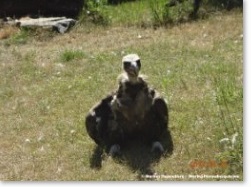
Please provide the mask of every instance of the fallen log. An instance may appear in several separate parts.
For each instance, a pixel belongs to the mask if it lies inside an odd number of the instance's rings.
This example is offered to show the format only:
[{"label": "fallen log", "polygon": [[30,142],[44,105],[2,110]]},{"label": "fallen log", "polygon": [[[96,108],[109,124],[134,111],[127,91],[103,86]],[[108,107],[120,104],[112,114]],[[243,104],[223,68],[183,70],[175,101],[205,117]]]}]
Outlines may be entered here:
[{"label": "fallen log", "polygon": [[62,17],[52,17],[50,18],[36,18],[38,19],[30,18],[26,18],[18,20],[15,20],[15,24],[20,27],[41,27],[50,28],[54,29],[60,33],[64,33],[71,27],[76,23],[76,20],[70,18]]}]

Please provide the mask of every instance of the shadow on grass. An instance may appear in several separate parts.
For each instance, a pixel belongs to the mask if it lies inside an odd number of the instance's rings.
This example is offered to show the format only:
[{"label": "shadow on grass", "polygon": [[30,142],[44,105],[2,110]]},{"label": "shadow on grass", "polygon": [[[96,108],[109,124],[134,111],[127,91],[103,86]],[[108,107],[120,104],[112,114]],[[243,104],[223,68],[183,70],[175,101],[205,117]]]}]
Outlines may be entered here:
[{"label": "shadow on grass", "polygon": [[[151,152],[151,147],[139,141],[133,141],[129,142],[122,148],[121,153],[119,156],[114,157],[114,161],[115,161],[121,164],[126,165],[133,171],[135,172],[135,171],[139,173],[139,180],[143,180],[141,175],[152,175],[156,172],[153,169],[153,164],[154,164],[158,163],[161,158],[162,157],[166,158],[170,156],[172,154],[173,150],[173,141],[171,135],[171,134],[168,130],[161,140],[162,144],[163,145],[165,150],[164,154],[157,153],[155,152]],[[94,169],[101,169],[102,167],[102,160],[103,154],[104,152],[102,148],[98,146],[96,146],[94,150],[90,159],[90,167]]]}]

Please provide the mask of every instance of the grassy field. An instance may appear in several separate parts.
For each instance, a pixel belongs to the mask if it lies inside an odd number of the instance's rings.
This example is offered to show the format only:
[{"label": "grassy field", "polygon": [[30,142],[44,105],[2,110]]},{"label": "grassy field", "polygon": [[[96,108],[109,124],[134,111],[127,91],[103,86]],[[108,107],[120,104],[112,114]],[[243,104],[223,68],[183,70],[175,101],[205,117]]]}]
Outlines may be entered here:
[{"label": "grassy field", "polygon": [[[37,30],[19,30],[11,28],[0,28],[0,55],[0,180],[72,180],[76,181],[89,180],[189,180],[243,180],[243,155],[242,150],[243,132],[243,15],[241,11],[236,10],[225,13],[214,13],[206,19],[165,28],[139,27],[137,23],[125,26],[116,23],[106,27],[93,27],[78,26],[63,35]],[[174,150],[172,155],[156,159],[152,158],[148,150],[142,146],[128,148],[120,159],[113,159],[104,154],[100,155],[94,143],[88,136],[84,127],[86,114],[92,106],[111,91],[117,88],[116,78],[121,71],[121,60],[122,56],[129,53],[138,53],[142,60],[142,73],[147,75],[149,83],[160,92],[168,100],[170,112],[170,120],[169,124],[174,144]],[[190,175],[238,175],[239,178],[195,178]],[[146,176],[148,169],[156,174],[151,179]]]}]

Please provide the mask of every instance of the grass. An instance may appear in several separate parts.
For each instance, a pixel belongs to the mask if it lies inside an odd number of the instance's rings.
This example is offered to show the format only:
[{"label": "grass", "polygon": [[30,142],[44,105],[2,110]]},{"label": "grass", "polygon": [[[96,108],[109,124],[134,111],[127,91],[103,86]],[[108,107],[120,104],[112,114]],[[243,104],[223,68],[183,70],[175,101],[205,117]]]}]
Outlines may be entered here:
[{"label": "grass", "polygon": [[[0,41],[0,140],[0,180],[7,180],[116,180],[243,180],[243,155],[242,151],[243,133],[243,63],[242,12],[237,10],[227,13],[219,13],[211,16],[207,19],[175,26],[168,29],[159,27],[158,29],[136,27],[138,23],[132,24],[128,23],[127,27],[115,23],[108,27],[95,27],[87,28],[83,26],[77,27],[70,32],[63,35],[49,34],[35,36],[26,31],[19,30],[15,35]],[[88,137],[84,125],[84,118],[89,109],[97,102],[112,90],[116,89],[116,78],[121,70],[121,59],[123,55],[134,52],[140,55],[142,59],[142,72],[148,76],[148,81],[168,100],[170,112],[170,128],[174,144],[174,151],[171,156],[153,160],[146,147],[129,147],[125,152],[122,159],[113,159],[104,154],[99,158],[100,154],[93,141]],[[189,178],[188,175],[202,175],[239,175],[238,179],[199,179]],[[143,178],[148,169],[156,172],[156,177],[152,179]],[[186,178],[164,178],[169,175],[182,175]],[[120,5],[125,8],[134,4],[130,2]]]},{"label": "grass", "polygon": [[10,37],[12,35],[16,33],[18,29],[16,27],[10,26],[6,26],[5,28],[1,28],[0,26],[0,39],[6,39]]},{"label": "grass", "polygon": [[82,51],[79,50],[75,51],[69,50],[67,50],[63,52],[60,59],[61,59],[62,62],[68,62],[73,60],[77,60],[77,59],[81,60],[85,55]]},{"label": "grass", "polygon": [[152,21],[150,5],[150,2],[145,0],[142,0],[136,3],[134,2],[121,3],[121,5],[119,6],[111,6],[107,8],[109,10],[107,14],[104,14],[109,18],[110,18],[112,24],[115,25],[121,25],[121,24],[129,26],[136,25],[141,26],[146,25],[150,25]]},{"label": "grass", "polygon": [[163,26],[168,27],[182,23],[191,21],[195,20],[199,18],[206,18],[210,12],[217,10],[214,6],[210,6],[208,2],[204,2],[197,14],[198,15],[192,15],[193,9],[193,1],[184,1],[183,3],[179,3],[175,6],[170,7],[165,5],[167,5],[169,1],[163,0],[156,1],[154,0],[141,0],[125,2],[120,3],[119,6],[112,6],[108,4],[106,0],[102,0],[98,1],[89,0],[87,3],[87,8],[82,11],[79,17],[80,23],[84,24],[91,23],[97,24],[105,26],[109,25],[118,26],[136,26],[145,28],[150,27],[158,27]]}]

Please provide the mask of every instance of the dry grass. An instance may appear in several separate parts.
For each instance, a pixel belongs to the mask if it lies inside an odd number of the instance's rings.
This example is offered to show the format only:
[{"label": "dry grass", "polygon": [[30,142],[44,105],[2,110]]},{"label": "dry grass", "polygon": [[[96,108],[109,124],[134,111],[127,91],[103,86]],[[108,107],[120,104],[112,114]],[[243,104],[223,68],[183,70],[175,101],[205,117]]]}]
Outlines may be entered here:
[{"label": "dry grass", "polygon": [[[218,142],[224,138],[230,138],[238,131],[237,142],[242,143],[242,51],[243,47],[242,34],[242,13],[237,11],[232,13],[214,15],[210,19],[185,24],[168,29],[160,28],[156,30],[133,27],[121,27],[93,28],[77,27],[69,33],[62,35],[50,34],[46,35],[32,36],[26,31],[20,31],[13,37],[7,40],[0,40],[0,138],[0,180],[143,180],[141,175],[150,168],[160,175],[177,175],[202,174],[211,175],[220,174],[239,175],[239,180],[243,180],[242,169],[242,155],[233,155],[232,153],[239,154],[238,145],[234,144],[236,152],[229,148],[228,142],[223,145]],[[84,117],[88,110],[100,99],[116,87],[116,78],[120,70],[121,56],[131,52],[138,53],[142,58],[143,68],[141,72],[148,75],[150,83],[160,91],[169,101],[170,113],[170,127],[174,143],[174,153],[169,157],[164,157],[159,160],[150,158],[148,151],[143,147],[134,149],[130,147],[121,160],[114,160],[103,154],[101,168],[91,168],[91,162],[98,162],[98,158],[95,154],[95,143],[87,136],[84,126]],[[213,167],[209,165],[196,167],[191,167],[191,162],[198,161],[205,163],[213,161],[221,164],[224,160],[228,161],[227,167]],[[190,178],[180,179],[163,179],[159,180],[195,180]],[[225,179],[211,179],[215,180],[227,180]]]},{"label": "dry grass", "polygon": [[18,28],[14,26],[5,26],[1,28],[1,25],[0,28],[0,40],[2,39],[6,39],[12,36],[18,32]]}]

